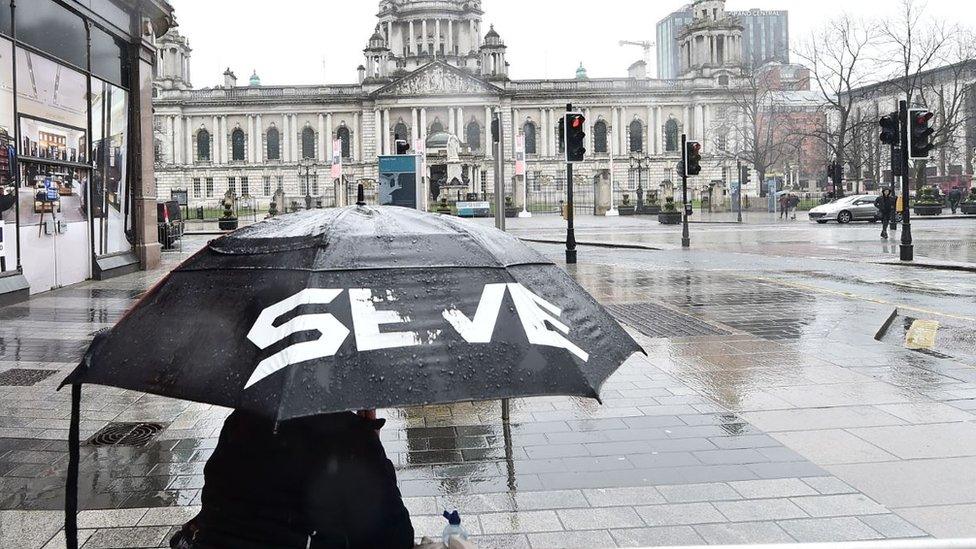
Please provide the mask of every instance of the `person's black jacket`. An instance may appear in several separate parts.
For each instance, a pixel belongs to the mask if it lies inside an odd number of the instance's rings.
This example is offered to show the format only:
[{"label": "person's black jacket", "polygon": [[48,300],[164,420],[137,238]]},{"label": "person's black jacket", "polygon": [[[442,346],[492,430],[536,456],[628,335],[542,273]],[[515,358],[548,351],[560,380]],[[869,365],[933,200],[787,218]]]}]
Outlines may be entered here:
[{"label": "person's black jacket", "polygon": [[876,199],[875,204],[881,214],[893,214],[895,211],[897,203],[897,199],[891,194],[883,194]]},{"label": "person's black jacket", "polygon": [[237,410],[226,420],[215,451],[205,467],[205,484],[202,495],[202,511],[193,524],[198,530],[193,549],[305,549],[310,536],[315,549],[350,548],[405,549],[413,546],[414,531],[397,487],[394,466],[387,458],[376,431],[384,421],[367,420],[351,413],[315,417],[282,423],[275,434],[273,422]]},{"label": "person's black jacket", "polygon": [[962,199],[962,191],[958,189],[954,189],[948,193],[948,200],[951,202],[960,202]]}]

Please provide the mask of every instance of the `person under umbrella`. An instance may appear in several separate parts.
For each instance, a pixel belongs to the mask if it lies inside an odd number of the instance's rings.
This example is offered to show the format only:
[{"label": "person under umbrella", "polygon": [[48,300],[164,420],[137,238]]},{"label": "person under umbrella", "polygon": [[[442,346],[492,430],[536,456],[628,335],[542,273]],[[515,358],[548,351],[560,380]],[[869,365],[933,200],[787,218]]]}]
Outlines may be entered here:
[{"label": "person under umbrella", "polygon": [[[111,331],[97,335],[78,368],[62,383],[72,388],[65,526],[67,549],[76,549],[81,386],[87,382],[236,409],[220,443],[247,452],[256,444],[234,436],[242,421],[260,434],[261,453],[293,445],[317,455],[278,455],[296,476],[281,486],[297,487],[304,500],[282,510],[276,524],[295,525],[286,532],[327,544],[356,539],[357,523],[338,529],[320,513],[343,513],[341,503],[315,499],[323,492],[343,501],[347,493],[342,476],[321,476],[344,462],[347,470],[361,455],[372,461],[374,472],[386,468],[382,448],[362,438],[378,425],[326,417],[361,410],[554,395],[598,398],[601,385],[627,358],[643,350],[609,313],[562,269],[518,239],[494,229],[453,218],[396,207],[368,207],[360,202],[354,207],[304,211],[263,221],[211,242],[148,292]],[[381,508],[392,509],[397,518],[381,537],[398,545],[406,530],[390,470],[368,478]],[[249,469],[268,475],[281,469],[247,460],[204,478],[214,488],[234,482],[247,485]],[[211,519],[208,507],[226,505],[224,498],[241,498],[242,486],[228,496],[206,497],[199,533],[222,531],[245,515],[231,513],[231,521]],[[324,441],[346,437],[361,448],[360,454],[348,454],[344,444]],[[269,438],[276,430],[284,439]]]},{"label": "person under umbrella", "polygon": [[325,549],[370,548],[406,549],[414,546],[414,531],[397,487],[394,467],[384,452],[377,433],[386,420],[371,419],[370,414],[342,413],[311,417],[284,423],[276,428],[273,421],[245,411],[235,411],[226,420],[216,447],[204,470],[205,484],[202,493],[202,511],[170,540],[174,549]]}]

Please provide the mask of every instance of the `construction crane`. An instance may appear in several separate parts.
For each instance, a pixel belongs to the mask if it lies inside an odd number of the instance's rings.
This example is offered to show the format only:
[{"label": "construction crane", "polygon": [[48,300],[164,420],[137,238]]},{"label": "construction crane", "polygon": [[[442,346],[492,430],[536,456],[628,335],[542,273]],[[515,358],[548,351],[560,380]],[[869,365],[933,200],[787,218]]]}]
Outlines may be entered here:
[{"label": "construction crane", "polygon": [[646,63],[648,72],[650,75],[653,60],[651,54],[652,50],[656,45],[656,43],[652,41],[633,41],[621,40],[618,46],[636,46],[641,47],[644,51],[644,62]]}]

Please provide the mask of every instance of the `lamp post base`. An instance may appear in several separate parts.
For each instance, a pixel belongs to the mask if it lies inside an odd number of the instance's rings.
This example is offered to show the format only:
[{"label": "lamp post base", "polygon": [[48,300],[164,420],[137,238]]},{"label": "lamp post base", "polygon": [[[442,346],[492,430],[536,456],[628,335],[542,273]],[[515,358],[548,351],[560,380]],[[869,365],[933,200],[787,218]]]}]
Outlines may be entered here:
[{"label": "lamp post base", "polygon": [[531,218],[532,216],[531,212],[527,211],[528,210],[524,210],[518,213],[518,218]]},{"label": "lamp post base", "polygon": [[606,211],[604,215],[607,217],[617,217],[621,214],[619,214],[619,210],[614,207]]}]

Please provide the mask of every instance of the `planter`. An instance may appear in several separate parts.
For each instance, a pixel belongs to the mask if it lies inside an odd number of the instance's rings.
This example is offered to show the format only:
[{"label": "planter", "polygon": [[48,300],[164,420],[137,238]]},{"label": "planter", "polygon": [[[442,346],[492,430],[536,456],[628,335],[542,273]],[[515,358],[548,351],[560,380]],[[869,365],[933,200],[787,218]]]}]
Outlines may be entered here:
[{"label": "planter", "polygon": [[941,215],[943,210],[943,206],[939,204],[916,204],[914,207],[914,214],[920,216],[932,216]]},{"label": "planter", "polygon": [[675,212],[662,212],[658,214],[658,219],[659,223],[666,225],[675,225],[680,224],[682,220],[682,216],[681,212],[673,211]]},{"label": "planter", "polygon": [[238,229],[238,220],[235,216],[235,218],[222,218],[218,220],[218,225],[220,230],[225,231],[232,231]]},{"label": "planter", "polygon": [[632,216],[636,214],[636,210],[635,206],[631,205],[622,205],[618,207],[618,211],[620,215]]},{"label": "planter", "polygon": [[961,213],[969,215],[976,215],[976,202],[964,202],[960,204]]},{"label": "planter", "polygon": [[519,210],[515,207],[508,207],[506,206],[504,210],[505,212],[505,217],[508,218],[516,218],[518,215]]},{"label": "planter", "polygon": [[662,210],[660,205],[648,205],[643,207],[640,213],[644,215],[656,215],[660,214]]}]

